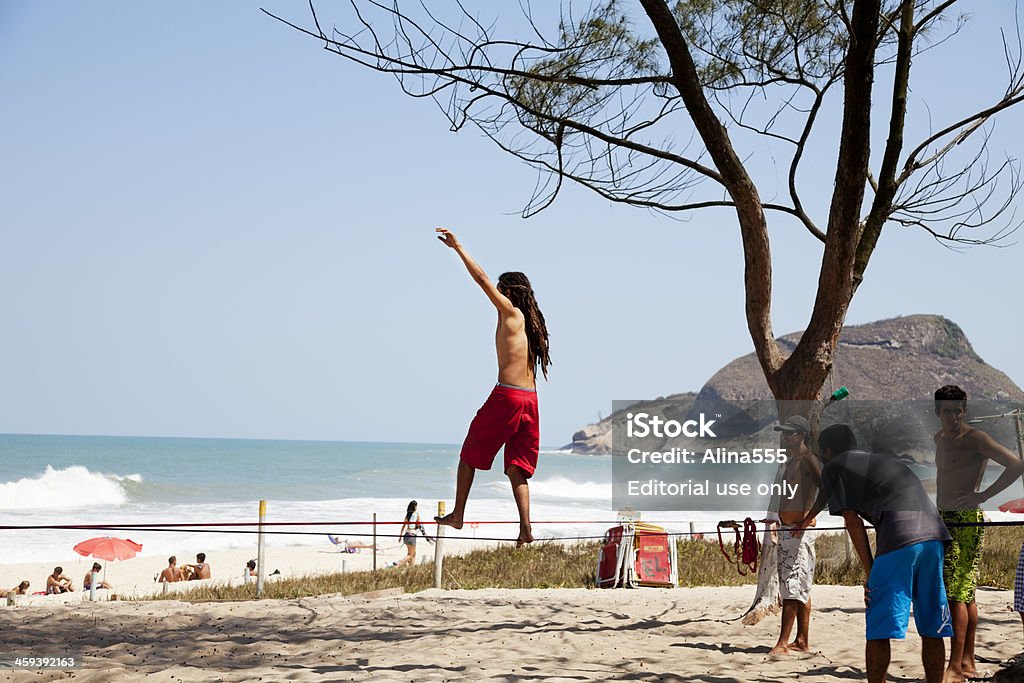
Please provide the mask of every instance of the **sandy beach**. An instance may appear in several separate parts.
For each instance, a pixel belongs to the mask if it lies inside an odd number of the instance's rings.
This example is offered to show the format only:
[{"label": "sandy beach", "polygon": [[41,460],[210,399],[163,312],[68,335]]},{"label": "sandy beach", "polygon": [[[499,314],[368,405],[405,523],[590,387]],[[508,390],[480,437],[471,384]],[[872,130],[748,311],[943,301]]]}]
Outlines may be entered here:
[{"label": "sandy beach", "polygon": [[[724,683],[766,682],[844,683],[863,679],[863,612],[859,587],[816,586],[810,655],[770,658],[767,653],[778,632],[777,616],[748,627],[735,620],[753,596],[753,586],[735,588],[596,590],[592,589],[437,591],[373,599],[328,596],[281,601],[190,604],[176,601],[83,603],[0,609],[0,628],[9,644],[8,655],[55,655],[63,647],[85,655],[84,668],[72,672],[0,673],[0,680],[47,680],[117,681],[141,679],[199,681],[351,680],[356,681],[603,681],[622,680]],[[1000,663],[1023,650],[1019,616],[1006,608],[1013,596],[1007,591],[979,590],[978,600],[982,618],[977,640],[982,669],[994,672]],[[921,681],[919,637],[894,642],[890,681]]]},{"label": "sandy beach", "polygon": [[[341,553],[325,539],[322,546],[296,545],[268,545],[265,558],[266,573],[280,572],[279,577],[288,577],[367,570],[373,567],[373,552],[367,547],[352,553]],[[73,603],[88,599],[88,591],[82,592],[82,580],[94,561],[71,552],[64,557],[45,563],[0,565],[0,587],[8,589],[25,580],[30,580],[32,592],[44,590],[46,578],[56,566],[62,566],[64,575],[73,580],[75,592],[56,596],[26,596],[18,600],[25,604]],[[142,597],[164,590],[163,584],[157,584],[154,579],[167,565],[167,557],[142,555],[125,561],[109,562],[98,560],[106,569],[106,582],[113,586],[113,591],[102,591],[100,598],[109,598],[112,592],[120,597]],[[206,583],[239,584],[243,582],[246,562],[257,557],[256,546],[249,548],[237,548],[208,551],[206,555],[214,576],[209,580],[169,584],[167,590],[174,591]],[[382,569],[406,556],[406,552],[395,536],[378,538],[377,566]],[[482,543],[466,539],[446,542],[446,555],[465,551]],[[434,547],[420,538],[417,548],[417,561],[433,561]],[[186,548],[177,555],[178,565],[197,562],[195,556],[200,549]],[[353,538],[352,543],[369,542]]]}]

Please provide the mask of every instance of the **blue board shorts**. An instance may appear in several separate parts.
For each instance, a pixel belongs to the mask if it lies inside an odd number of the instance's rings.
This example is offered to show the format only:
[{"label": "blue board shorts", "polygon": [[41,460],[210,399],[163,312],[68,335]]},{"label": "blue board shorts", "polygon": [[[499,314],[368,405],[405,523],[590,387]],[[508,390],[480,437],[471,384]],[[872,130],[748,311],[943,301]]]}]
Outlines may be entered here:
[{"label": "blue board shorts", "polygon": [[866,640],[904,639],[907,630],[912,605],[917,632],[923,637],[943,638],[952,636],[952,626],[943,577],[944,543],[936,540],[913,544],[884,554],[876,558],[873,564],[868,583],[870,601],[866,610]]}]

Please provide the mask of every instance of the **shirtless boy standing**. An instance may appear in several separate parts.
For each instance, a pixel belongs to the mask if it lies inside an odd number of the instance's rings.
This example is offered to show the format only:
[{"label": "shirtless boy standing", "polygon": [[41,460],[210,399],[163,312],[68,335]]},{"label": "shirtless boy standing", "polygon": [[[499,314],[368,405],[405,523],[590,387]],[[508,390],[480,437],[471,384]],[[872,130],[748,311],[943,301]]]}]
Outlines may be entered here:
[{"label": "shirtless boy standing", "polygon": [[[1024,473],[1024,465],[1019,458],[984,432],[966,424],[967,394],[957,386],[947,384],[934,393],[935,410],[942,427],[934,436],[936,469],[937,506],[953,540],[946,548],[944,563],[944,580],[954,627],[949,660],[944,679],[946,683],[958,683],[977,673],[974,650],[978,616],[975,594],[978,566],[983,540],[983,526],[949,526],[954,523],[975,524],[985,521],[980,505],[1009,486]],[[1006,468],[985,491],[978,491],[989,459]]]},{"label": "shirtless boy standing", "polygon": [[461,451],[457,475],[457,488],[454,508],[448,516],[435,518],[437,523],[462,529],[466,504],[476,469],[489,470],[499,449],[504,446],[504,472],[510,480],[521,524],[516,547],[533,541],[529,512],[529,493],[527,481],[536,469],[539,450],[539,424],[535,374],[539,367],[546,380],[549,363],[548,334],[543,315],[538,307],[529,279],[521,272],[505,272],[494,285],[483,270],[466,252],[453,233],[443,228],[437,228],[438,238],[459,255],[471,276],[497,309],[498,317],[495,341],[498,364],[498,382],[472,422]]}]

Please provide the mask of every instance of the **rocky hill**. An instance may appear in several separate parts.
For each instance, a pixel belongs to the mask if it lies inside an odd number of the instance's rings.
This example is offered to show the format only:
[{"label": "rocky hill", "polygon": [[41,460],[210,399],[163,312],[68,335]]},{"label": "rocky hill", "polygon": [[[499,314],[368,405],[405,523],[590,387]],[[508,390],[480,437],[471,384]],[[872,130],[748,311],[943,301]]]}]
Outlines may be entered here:
[{"label": "rocky hill", "polygon": [[[1002,372],[988,365],[980,358],[959,326],[944,317],[933,315],[911,315],[843,329],[835,355],[832,377],[823,390],[828,393],[842,385],[848,386],[856,399],[887,401],[911,399],[929,401],[935,389],[945,384],[957,384],[966,390],[974,407],[1024,405],[1024,392]],[[768,400],[772,397],[755,355],[751,353],[736,359],[717,371],[698,392],[661,397],[650,403],[678,402],[675,411],[687,411],[698,401]],[[576,453],[611,453],[611,424],[623,416],[619,410],[598,423],[587,426],[574,434],[572,443],[564,447]],[[1012,425],[1008,419],[985,427],[1007,445],[1013,445]],[[784,351],[793,351],[802,332],[784,335],[778,340]],[[922,429],[931,429],[931,424],[922,424]],[[912,453],[913,457],[921,459],[922,453]]]}]

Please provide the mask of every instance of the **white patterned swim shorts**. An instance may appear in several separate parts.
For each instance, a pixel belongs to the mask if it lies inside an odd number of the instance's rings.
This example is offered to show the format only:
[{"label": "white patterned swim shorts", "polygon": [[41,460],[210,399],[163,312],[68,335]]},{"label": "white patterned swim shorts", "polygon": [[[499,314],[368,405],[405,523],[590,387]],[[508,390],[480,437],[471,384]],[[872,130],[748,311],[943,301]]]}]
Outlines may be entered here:
[{"label": "white patterned swim shorts", "polygon": [[794,600],[804,603],[808,602],[813,579],[815,563],[814,531],[796,530],[783,526],[778,531],[778,568],[781,596],[783,600]]}]

